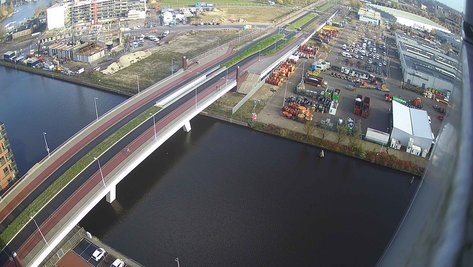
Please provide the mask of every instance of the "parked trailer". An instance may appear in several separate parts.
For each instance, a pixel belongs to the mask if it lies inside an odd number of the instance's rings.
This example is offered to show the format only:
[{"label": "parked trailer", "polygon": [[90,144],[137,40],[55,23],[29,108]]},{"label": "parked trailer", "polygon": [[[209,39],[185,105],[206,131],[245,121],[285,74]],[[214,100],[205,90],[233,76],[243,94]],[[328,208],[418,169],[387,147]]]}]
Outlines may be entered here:
[{"label": "parked trailer", "polygon": [[375,143],[385,146],[387,146],[389,141],[390,136],[389,133],[387,133],[374,129],[370,128],[367,128],[367,131],[365,136],[365,140]]},{"label": "parked trailer", "polygon": [[321,77],[308,76],[304,78],[304,83],[305,83],[316,86],[326,87],[327,85],[326,81],[325,83],[322,77]]},{"label": "parked trailer", "polygon": [[367,118],[369,114],[370,102],[370,98],[365,96],[364,100],[363,101],[362,112],[361,116],[364,118]]}]

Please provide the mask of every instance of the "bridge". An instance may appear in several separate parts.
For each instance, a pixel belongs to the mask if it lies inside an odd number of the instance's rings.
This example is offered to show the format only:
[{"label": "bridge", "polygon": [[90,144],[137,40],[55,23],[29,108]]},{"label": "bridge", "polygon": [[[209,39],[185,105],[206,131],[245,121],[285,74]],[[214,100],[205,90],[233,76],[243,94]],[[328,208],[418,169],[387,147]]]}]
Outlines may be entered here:
[{"label": "bridge", "polygon": [[[121,180],[170,137],[181,128],[187,132],[191,131],[190,120],[223,95],[237,86],[239,74],[250,66],[258,61],[258,53],[242,60],[237,65],[227,68],[220,65],[246,49],[234,51],[230,47],[220,49],[214,54],[200,60],[200,63],[186,70],[182,70],[150,87],[127,100],[88,125],[60,146],[41,162],[30,170],[5,196],[0,202],[0,229],[4,235],[9,230],[13,238],[5,243],[5,247],[0,255],[0,264],[14,267],[18,263],[23,266],[38,266],[67,234],[104,196],[109,203],[116,199],[116,186]],[[290,46],[269,59],[268,67],[261,74],[260,80],[282,60],[286,58],[302,43],[307,41],[314,33],[299,32],[295,37]],[[332,13],[327,13],[312,20],[323,24]],[[17,228],[9,227],[16,219],[24,222]],[[26,210],[35,215],[26,217]],[[50,196],[46,200],[42,200],[45,194]],[[51,188],[61,188],[53,192]]]}]

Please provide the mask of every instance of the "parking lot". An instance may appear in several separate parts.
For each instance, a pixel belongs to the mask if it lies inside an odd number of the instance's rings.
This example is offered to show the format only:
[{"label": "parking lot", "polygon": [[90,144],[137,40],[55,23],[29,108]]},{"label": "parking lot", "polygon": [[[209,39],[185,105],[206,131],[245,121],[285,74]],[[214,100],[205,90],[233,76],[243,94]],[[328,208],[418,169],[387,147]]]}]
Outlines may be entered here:
[{"label": "parking lot", "polygon": [[[389,90],[389,94],[400,97],[406,100],[412,100],[418,97],[422,99],[423,107],[431,118],[431,128],[436,137],[438,133],[442,122],[437,118],[438,114],[432,106],[441,104],[424,97],[412,91],[401,89],[402,74],[394,36],[386,30],[384,26],[378,27],[361,22],[353,18],[351,23],[347,24],[329,44],[329,51],[326,57],[326,61],[330,62],[332,66],[345,67],[350,69],[349,75],[333,69],[321,72],[320,76],[324,78],[330,88],[341,88],[340,103],[335,117],[327,114],[317,114],[313,118],[317,120],[327,117],[334,119],[338,118],[351,118],[361,122],[361,129],[364,134],[367,128],[373,128],[381,131],[390,132],[390,110],[391,104],[384,99],[385,92],[375,89],[369,89],[358,86],[354,91],[353,81],[358,78],[352,74],[353,70],[359,75],[363,74],[375,76],[380,81],[376,87],[380,87],[384,83]],[[354,100],[358,93],[371,99],[369,116],[365,119],[353,114]],[[306,85],[309,90],[321,91],[322,89]],[[331,72],[337,73],[344,78],[332,77]],[[310,59],[305,64],[308,68],[314,59]],[[351,54],[351,58],[342,55],[342,52]],[[365,50],[363,57],[361,50]],[[364,49],[363,43],[367,43]]]},{"label": "parking lot", "polygon": [[83,260],[87,262],[93,266],[101,267],[104,266],[109,266],[113,263],[116,258],[106,252],[104,257],[100,260],[98,262],[93,259],[92,255],[97,248],[98,250],[98,246],[97,246],[86,239],[83,239],[73,250],[76,254],[80,256]]}]

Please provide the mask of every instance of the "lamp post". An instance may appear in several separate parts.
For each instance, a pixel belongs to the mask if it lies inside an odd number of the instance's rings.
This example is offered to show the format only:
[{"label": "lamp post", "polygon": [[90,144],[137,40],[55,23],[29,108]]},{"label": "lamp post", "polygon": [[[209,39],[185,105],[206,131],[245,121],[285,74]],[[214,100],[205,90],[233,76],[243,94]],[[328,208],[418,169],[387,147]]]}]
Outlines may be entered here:
[{"label": "lamp post", "polygon": [[105,183],[103,174],[100,162],[98,158],[96,157],[93,158],[97,161],[98,164],[101,177],[102,181],[104,185],[104,187],[106,187],[106,183]]},{"label": "lamp post", "polygon": [[39,232],[47,246],[49,246],[49,244],[45,238],[45,237],[42,232],[37,223],[33,217],[30,217],[34,222]]},{"label": "lamp post", "polygon": [[45,144],[45,148],[47,152],[49,158],[50,154],[50,150],[46,139],[46,132],[43,132],[43,136]]},{"label": "lamp post", "polygon": [[175,260],[177,263],[177,267],[181,267],[180,266],[179,258],[175,258]]},{"label": "lamp post", "polygon": [[228,74],[229,70],[228,67],[226,71],[225,82],[226,87],[228,83]]},{"label": "lamp post", "polygon": [[171,58],[171,65],[172,77],[174,74],[174,58]]},{"label": "lamp post", "polygon": [[157,132],[156,128],[155,115],[151,113],[149,113],[152,117],[153,118],[153,122],[154,134],[155,139],[157,139]]},{"label": "lamp post", "polygon": [[285,101],[286,95],[289,81],[286,81],[286,84],[283,98],[282,105],[283,107],[285,103]]},{"label": "lamp post", "polygon": [[196,86],[195,93],[195,108],[197,111],[198,97],[197,99],[198,91],[197,93],[197,88]]},{"label": "lamp post", "polygon": [[97,121],[99,117],[98,113],[97,102],[98,98],[96,96],[94,99],[95,111],[96,115],[96,119]]}]

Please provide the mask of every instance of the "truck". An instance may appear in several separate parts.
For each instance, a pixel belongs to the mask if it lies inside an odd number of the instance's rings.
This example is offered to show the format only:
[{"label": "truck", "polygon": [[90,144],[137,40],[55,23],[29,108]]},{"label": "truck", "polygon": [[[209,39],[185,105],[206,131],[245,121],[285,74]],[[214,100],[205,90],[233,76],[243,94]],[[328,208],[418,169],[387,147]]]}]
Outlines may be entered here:
[{"label": "truck", "polygon": [[363,102],[362,104],[363,96],[361,95],[359,93],[355,99],[354,105],[354,109],[353,113],[356,115],[362,116],[361,115],[362,106]]},{"label": "truck", "polygon": [[313,62],[311,65],[310,69],[311,71],[315,71],[316,69],[320,69],[322,71],[328,70],[330,67],[330,62],[326,61],[319,61],[317,62]]},{"label": "truck", "polygon": [[369,114],[370,102],[370,98],[365,96],[364,100],[363,101],[362,112],[361,116],[364,118],[367,118]]},{"label": "truck", "polygon": [[318,76],[319,77],[311,76],[310,75],[304,78],[304,83],[316,86],[320,86],[325,88],[327,85],[327,84],[322,77]]}]

